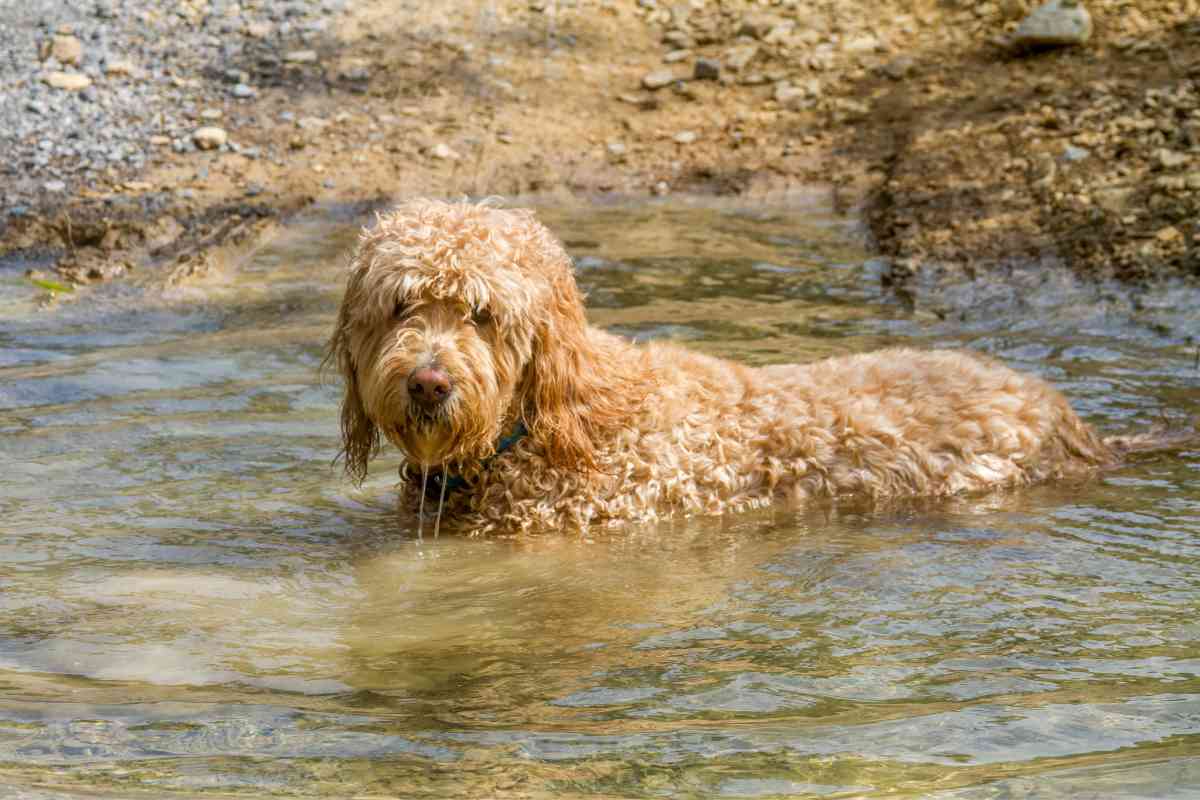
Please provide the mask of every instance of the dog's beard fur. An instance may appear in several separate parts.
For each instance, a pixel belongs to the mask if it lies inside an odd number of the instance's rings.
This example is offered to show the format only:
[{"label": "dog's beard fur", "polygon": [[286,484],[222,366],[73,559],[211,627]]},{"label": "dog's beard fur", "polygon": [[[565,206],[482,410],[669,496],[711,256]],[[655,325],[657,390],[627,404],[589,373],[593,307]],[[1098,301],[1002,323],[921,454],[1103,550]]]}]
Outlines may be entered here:
[{"label": "dog's beard fur", "polygon": [[[430,333],[428,319],[419,319],[402,326],[381,338],[375,349],[376,356],[361,368],[360,380],[366,412],[385,437],[404,452],[410,465],[427,468],[448,465],[463,469],[490,456],[506,425],[511,425],[518,413],[514,406],[523,359],[499,342],[495,332],[482,332],[467,323]],[[449,376],[453,389],[445,401],[431,409],[413,400],[407,389],[408,379],[414,370],[432,364]]]}]

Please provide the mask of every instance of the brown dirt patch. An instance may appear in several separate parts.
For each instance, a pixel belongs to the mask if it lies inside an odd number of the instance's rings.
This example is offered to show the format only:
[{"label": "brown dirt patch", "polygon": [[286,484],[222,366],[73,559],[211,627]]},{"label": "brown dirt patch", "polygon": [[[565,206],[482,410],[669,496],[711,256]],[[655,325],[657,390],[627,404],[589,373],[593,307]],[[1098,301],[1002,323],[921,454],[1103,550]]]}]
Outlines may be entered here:
[{"label": "brown dirt patch", "polygon": [[[9,220],[0,233],[0,251],[57,250],[59,275],[83,283],[150,268],[175,275],[213,246],[252,238],[272,218],[288,215],[315,202],[354,203],[414,195],[719,193],[769,201],[814,185],[829,186],[843,206],[861,205],[879,249],[895,259],[894,279],[929,263],[980,268],[1048,254],[1084,271],[1135,279],[1200,272],[1195,240],[1200,182],[1200,29],[1196,1],[1144,3],[1090,1],[1097,32],[1086,47],[1020,55],[998,41],[1030,5],[1019,0],[995,3],[799,0],[764,7],[747,2],[560,1],[461,0],[438,3],[358,2],[322,40],[315,61],[289,62],[279,41],[248,52],[238,65],[260,89],[252,103],[228,101],[221,124],[243,152],[159,152],[139,174],[115,175],[67,200],[44,199],[32,212]],[[719,80],[691,80],[700,57],[722,62]],[[643,76],[666,68],[678,79],[655,91],[642,88]]]}]

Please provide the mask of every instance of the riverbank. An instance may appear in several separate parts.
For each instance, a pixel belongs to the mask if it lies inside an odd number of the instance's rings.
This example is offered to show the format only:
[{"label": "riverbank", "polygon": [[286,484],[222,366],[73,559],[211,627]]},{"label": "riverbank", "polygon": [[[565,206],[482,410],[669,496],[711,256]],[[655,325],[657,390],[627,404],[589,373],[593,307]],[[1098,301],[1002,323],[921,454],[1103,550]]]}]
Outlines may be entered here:
[{"label": "riverbank", "polygon": [[1136,280],[1200,273],[1196,220],[1200,218],[1200,4],[1195,0],[1156,3],[1088,2],[1095,30],[1084,46],[1035,51],[1014,48],[1011,33],[1032,5],[1018,0],[972,4],[791,0],[775,3],[636,0],[456,0],[452,3],[392,2],[191,0],[166,13],[144,0],[107,0],[75,9],[42,0],[0,28],[10,52],[3,75],[11,89],[0,132],[7,158],[0,249],[11,263],[36,263],[54,280],[83,284],[149,272],[182,282],[209,269],[223,248],[251,242],[276,221],[317,202],[370,203],[411,195],[717,193],[778,202],[793,192],[824,185],[843,208],[859,207],[881,254],[890,258],[883,279],[898,283],[923,270],[987,270],[1030,259],[1054,259],[1088,274]]}]

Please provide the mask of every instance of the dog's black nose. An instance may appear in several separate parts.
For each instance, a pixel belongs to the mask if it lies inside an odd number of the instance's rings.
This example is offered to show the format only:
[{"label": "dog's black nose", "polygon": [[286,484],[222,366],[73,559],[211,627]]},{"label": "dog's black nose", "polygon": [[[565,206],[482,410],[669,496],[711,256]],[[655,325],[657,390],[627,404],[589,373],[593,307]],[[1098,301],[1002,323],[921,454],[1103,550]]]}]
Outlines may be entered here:
[{"label": "dog's black nose", "polygon": [[451,393],[452,385],[449,375],[443,370],[433,367],[422,367],[413,371],[408,378],[407,386],[410,397],[416,402],[428,408],[434,407],[445,401]]}]

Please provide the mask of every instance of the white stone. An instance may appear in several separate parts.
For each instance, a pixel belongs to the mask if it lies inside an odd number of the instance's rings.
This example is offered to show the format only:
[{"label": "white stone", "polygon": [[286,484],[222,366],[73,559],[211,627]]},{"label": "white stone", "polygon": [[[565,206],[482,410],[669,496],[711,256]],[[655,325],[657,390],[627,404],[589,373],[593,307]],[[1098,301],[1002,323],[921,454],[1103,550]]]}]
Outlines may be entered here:
[{"label": "white stone", "polygon": [[1013,44],[1019,47],[1054,46],[1077,45],[1086,42],[1092,33],[1092,23],[1090,15],[1080,0],[1051,0],[1030,13],[1019,25],[1013,35]]},{"label": "white stone", "polygon": [[319,117],[310,116],[306,116],[296,120],[296,126],[302,130],[317,131],[323,130],[331,124],[329,121]]},{"label": "white stone", "polygon": [[49,55],[61,64],[68,65],[77,65],[81,62],[83,54],[83,46],[79,39],[72,35],[59,34],[53,37],[49,51]]},{"label": "white stone", "polygon": [[437,143],[429,152],[432,157],[439,160],[458,160],[461,156],[445,143]]},{"label": "white stone", "polygon": [[742,19],[737,31],[737,35],[758,39],[766,37],[775,27],[787,22],[773,16],[752,14]]},{"label": "white stone", "polygon": [[210,150],[218,148],[225,144],[228,140],[228,136],[225,130],[219,127],[210,126],[200,128],[193,132],[192,136],[193,140],[198,148],[204,150]]},{"label": "white stone", "polygon": [[316,52],[312,50],[296,50],[285,53],[284,60],[291,63],[313,63],[317,61],[318,57]]},{"label": "white stone", "polygon": [[71,91],[79,91],[89,87],[92,83],[91,78],[86,75],[79,73],[70,73],[55,71],[46,74],[43,78],[44,82],[53,88]]},{"label": "white stone", "polygon": [[642,79],[642,84],[646,89],[655,90],[662,88],[671,84],[677,79],[673,71],[669,70],[659,70],[646,74]]},{"label": "white stone", "polygon": [[723,62],[726,67],[735,72],[740,72],[754,59],[758,52],[758,47],[754,45],[747,45],[731,48],[723,53]]},{"label": "white stone", "polygon": [[1173,151],[1165,148],[1160,148],[1155,153],[1156,159],[1161,167],[1165,169],[1173,169],[1188,163],[1190,159],[1187,154]]},{"label": "white stone", "polygon": [[791,110],[803,110],[813,105],[808,92],[804,88],[793,86],[787,83],[781,83],[776,86],[774,93],[774,99],[781,107]]},{"label": "white stone", "polygon": [[674,136],[673,138],[676,143],[683,145],[688,145],[694,143],[698,137],[696,133],[692,131],[682,131]]},{"label": "white stone", "polygon": [[868,53],[877,50],[880,46],[880,41],[874,36],[866,35],[845,41],[842,47],[844,52],[852,54],[859,53]]},{"label": "white stone", "polygon": [[105,70],[106,74],[115,76],[118,75],[131,75],[135,69],[134,64],[128,60],[112,60],[105,63]]},{"label": "white stone", "polygon": [[365,81],[369,79],[371,74],[371,63],[365,59],[359,58],[348,58],[341,63],[337,71],[338,75],[341,79],[353,81]]},{"label": "white stone", "polygon": [[1091,151],[1085,148],[1079,147],[1072,145],[1068,145],[1064,147],[1063,160],[1069,162],[1075,162],[1084,160],[1091,156]]},{"label": "white stone", "polygon": [[761,37],[762,42],[769,44],[786,44],[793,34],[795,27],[794,21],[787,21],[776,25],[771,28],[766,35]]}]

